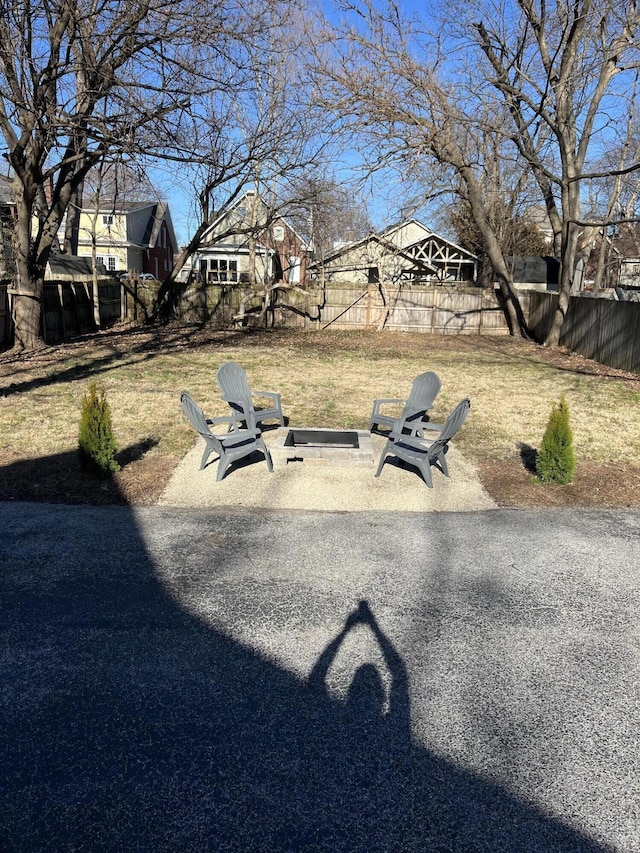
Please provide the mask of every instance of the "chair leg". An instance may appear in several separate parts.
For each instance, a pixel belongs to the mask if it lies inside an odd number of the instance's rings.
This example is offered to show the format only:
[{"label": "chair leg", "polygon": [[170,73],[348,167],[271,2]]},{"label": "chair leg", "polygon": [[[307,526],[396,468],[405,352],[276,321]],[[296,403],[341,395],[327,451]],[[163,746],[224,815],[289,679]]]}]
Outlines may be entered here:
[{"label": "chair leg", "polygon": [[422,474],[426,484],[428,488],[433,488],[432,478],[431,471],[431,467],[428,459],[417,463],[417,466]]},{"label": "chair leg", "polygon": [[443,474],[449,478],[448,468],[445,456],[446,448],[443,448],[438,454],[437,458],[442,470]]},{"label": "chair leg", "polygon": [[217,472],[216,479],[217,483],[222,480],[229,465],[230,461],[228,457],[224,456],[220,456]]},{"label": "chair leg", "polygon": [[381,454],[378,467],[376,472],[374,476],[377,477],[380,475],[385,460],[390,448],[392,442],[388,440]]},{"label": "chair leg", "polygon": [[199,470],[203,470],[206,464],[209,457],[215,448],[209,445],[205,445],[205,448],[202,456]]},{"label": "chair leg", "polygon": [[269,473],[273,472],[273,466],[271,457],[269,452],[262,438],[260,438],[257,443],[257,445],[264,454],[268,469]]}]

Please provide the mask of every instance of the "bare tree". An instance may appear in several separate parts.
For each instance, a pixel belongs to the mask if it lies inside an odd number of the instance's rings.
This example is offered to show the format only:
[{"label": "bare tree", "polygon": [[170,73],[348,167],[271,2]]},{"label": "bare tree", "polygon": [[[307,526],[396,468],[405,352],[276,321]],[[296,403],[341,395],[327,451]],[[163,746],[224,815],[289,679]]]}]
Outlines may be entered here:
[{"label": "bare tree", "polygon": [[[440,69],[446,57],[437,38],[420,33],[418,24],[407,19],[393,0],[378,5],[372,0],[343,4],[348,18],[328,28],[324,51],[319,58],[318,71],[324,82],[323,101],[327,106],[351,117],[353,135],[373,153],[369,163],[371,171],[395,167],[406,173],[426,175],[425,163],[432,164],[440,188],[446,175],[449,196],[457,195],[465,201],[484,243],[502,294],[506,315],[512,334],[519,336],[526,332],[526,323],[499,240],[490,218],[487,191],[495,161],[495,150],[486,143],[496,116],[482,100],[479,104],[461,96],[461,90]],[[518,153],[504,141],[500,152],[514,160]]]},{"label": "bare tree", "polygon": [[14,239],[18,282],[12,293],[17,346],[32,348],[39,344],[44,271],[65,212],[90,169],[105,158],[118,152],[181,157],[177,144],[183,141],[182,128],[200,112],[200,99],[215,88],[234,84],[220,71],[237,43],[248,42],[271,6],[270,0],[203,0],[178,0],[170,5],[162,0],[113,0],[95,5],[76,0],[18,0],[0,3],[0,124],[12,170],[17,216]]},{"label": "bare tree", "polygon": [[[174,312],[185,285],[178,280],[180,272],[192,257],[218,213],[249,187],[255,190],[254,200],[266,202],[270,221],[283,213],[280,207],[285,186],[296,181],[307,168],[315,168],[326,154],[330,133],[310,97],[310,83],[304,60],[310,36],[303,1],[281,3],[281,14],[275,13],[255,32],[244,50],[227,57],[226,78],[234,81],[233,87],[220,87],[202,103],[202,109],[189,128],[182,131],[189,145],[188,178],[193,190],[196,226],[192,236],[158,295],[158,316],[168,317]],[[253,253],[257,239],[263,239],[266,225],[263,206],[255,212],[255,224],[247,227],[247,239]],[[255,264],[250,263],[250,276],[255,280]]]},{"label": "bare tree", "polygon": [[335,178],[320,172],[304,175],[300,180],[287,187],[288,196],[284,203],[287,216],[298,230],[309,237],[315,259],[321,261],[340,242],[351,242],[362,238],[373,231],[366,203],[360,195],[356,186],[340,182]]},{"label": "bare tree", "polygon": [[593,238],[595,230],[582,224],[581,207],[585,183],[595,176],[592,165],[604,148],[612,128],[625,120],[618,108],[621,96],[631,90],[638,60],[637,35],[640,13],[635,0],[554,0],[516,0],[464,2],[453,0],[438,11],[443,21],[428,31],[419,20],[407,18],[395,2],[362,1],[341,4],[348,18],[332,30],[330,60],[324,62],[326,77],[333,83],[334,106],[352,113],[354,122],[389,163],[420,158],[450,169],[451,187],[467,203],[500,284],[512,330],[523,320],[504,262],[503,246],[491,220],[487,189],[497,159],[534,178],[554,236],[554,246],[562,261],[559,305],[547,343],[556,346],[566,313],[577,259]]},{"label": "bare tree", "polygon": [[560,250],[561,269],[559,303],[546,343],[551,346],[558,345],[569,302],[577,259],[595,237],[595,229],[582,223],[581,208],[585,184],[592,176],[588,169],[607,140],[612,128],[627,118],[615,107],[624,92],[635,86],[635,71],[639,59],[637,41],[640,11],[635,0],[561,0],[548,4],[542,0],[517,0],[509,5],[508,14],[491,14],[486,3],[476,3],[471,12],[483,16],[481,21],[472,23],[471,30],[490,67],[488,81],[500,95],[512,119],[510,131],[519,151],[538,182]]}]

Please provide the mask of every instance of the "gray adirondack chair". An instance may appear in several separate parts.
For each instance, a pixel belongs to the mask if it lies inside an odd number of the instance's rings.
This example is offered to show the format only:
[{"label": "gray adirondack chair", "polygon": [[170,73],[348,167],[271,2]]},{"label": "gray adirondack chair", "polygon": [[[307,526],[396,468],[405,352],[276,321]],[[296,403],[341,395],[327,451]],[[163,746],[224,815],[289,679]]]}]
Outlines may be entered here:
[{"label": "gray adirondack chair", "polygon": [[[406,431],[411,435],[415,435],[423,429],[427,413],[432,407],[441,386],[441,381],[435,372],[430,371],[421,374],[415,378],[408,399],[375,399],[368,427],[370,431],[374,431],[374,427],[388,427],[389,431],[401,434]],[[382,408],[391,404],[403,404],[403,408],[399,416],[382,413]]]},{"label": "gray adirondack chair", "polygon": [[[222,392],[222,399],[229,404],[233,414],[237,415],[237,420],[246,423],[248,428],[254,429],[265,420],[277,419],[281,426],[285,424],[281,403],[281,395],[276,392],[250,390],[245,370],[235,362],[231,361],[225,363],[216,371],[216,379]],[[261,397],[270,400],[270,404],[256,406],[253,399]]]},{"label": "gray adirondack chair", "polygon": [[448,467],[445,458],[450,440],[454,437],[464,422],[470,410],[470,401],[465,398],[454,408],[437,436],[431,439],[392,433],[383,450],[375,476],[379,477],[387,456],[395,456],[418,469],[421,473],[428,487],[433,488],[431,472],[431,465],[438,464],[445,476],[449,476]]},{"label": "gray adirondack chair", "polygon": [[[211,453],[215,452],[219,454],[219,458],[216,481],[222,480],[229,465],[238,460],[247,456],[255,450],[261,451],[265,458],[269,472],[273,471],[272,460],[258,429],[239,429],[237,419],[234,415],[207,419],[201,409],[189,394],[183,391],[181,395],[181,405],[185,415],[198,434],[205,440],[205,446],[199,470],[204,468]],[[217,435],[211,431],[211,425],[222,424],[227,426],[228,432]]]}]

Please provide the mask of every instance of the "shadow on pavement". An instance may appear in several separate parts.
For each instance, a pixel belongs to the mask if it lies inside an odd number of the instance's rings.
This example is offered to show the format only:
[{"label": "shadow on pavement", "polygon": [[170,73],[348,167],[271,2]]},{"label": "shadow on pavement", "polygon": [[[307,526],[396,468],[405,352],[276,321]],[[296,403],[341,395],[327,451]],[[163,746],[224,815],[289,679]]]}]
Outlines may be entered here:
[{"label": "shadow on pavement", "polygon": [[[0,546],[3,580],[2,718],[0,752],[3,756],[0,845],[1,850],[252,851],[595,851],[603,849],[499,787],[449,763],[410,740],[406,667],[365,602],[346,618],[344,630],[319,654],[307,684],[183,610],[160,582],[133,511],[125,507],[79,507],[5,503],[1,508],[5,522]],[[332,701],[324,687],[325,676],[347,633],[357,623],[367,624],[376,637],[393,680],[386,712],[375,666],[365,665],[353,683],[350,701]]]}]

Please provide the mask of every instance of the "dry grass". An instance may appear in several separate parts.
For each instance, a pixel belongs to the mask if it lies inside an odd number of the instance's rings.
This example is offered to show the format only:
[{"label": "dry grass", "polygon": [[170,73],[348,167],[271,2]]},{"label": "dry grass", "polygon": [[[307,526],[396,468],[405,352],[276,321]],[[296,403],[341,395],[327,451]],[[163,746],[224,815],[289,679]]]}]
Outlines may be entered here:
[{"label": "dry grass", "polygon": [[[91,377],[100,380],[107,390],[116,436],[125,467],[117,485],[130,502],[153,502],[174,465],[193,444],[194,436],[179,407],[179,392],[186,388],[211,416],[226,413],[215,380],[215,370],[226,359],[238,360],[246,369],[253,388],[281,391],[284,410],[293,426],[361,427],[367,424],[373,398],[406,396],[415,374],[432,368],[441,376],[443,386],[432,417],[440,421],[463,396],[470,396],[473,411],[456,443],[492,480],[496,471],[527,488],[532,484],[522,462],[523,446],[538,447],[552,404],[564,393],[569,404],[579,468],[585,481],[596,470],[603,479],[611,463],[629,472],[632,485],[640,482],[640,378],[604,367],[564,352],[553,352],[506,338],[461,337],[369,332],[214,332],[193,327],[158,330],[123,330],[20,357],[3,354],[0,363],[0,496],[87,500],[74,462],[81,400]],[[48,481],[39,471],[45,458],[59,460]],[[28,477],[43,481],[40,491],[28,487]],[[636,503],[632,489],[622,505]],[[529,504],[511,497],[502,503]],[[56,494],[55,476],[64,481]],[[104,501],[114,497],[107,487]]]}]

